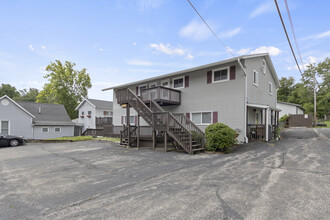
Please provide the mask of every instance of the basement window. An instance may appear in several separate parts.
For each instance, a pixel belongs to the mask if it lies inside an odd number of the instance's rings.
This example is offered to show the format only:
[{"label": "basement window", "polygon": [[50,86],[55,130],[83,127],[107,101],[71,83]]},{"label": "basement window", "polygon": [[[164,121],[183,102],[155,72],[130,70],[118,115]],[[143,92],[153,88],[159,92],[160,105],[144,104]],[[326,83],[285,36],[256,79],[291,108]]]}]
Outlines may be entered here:
[{"label": "basement window", "polygon": [[57,133],[61,132],[61,128],[60,127],[56,127],[55,126],[54,131]]},{"label": "basement window", "polygon": [[48,133],[49,132],[49,128],[47,127],[43,127],[42,129],[42,133]]}]

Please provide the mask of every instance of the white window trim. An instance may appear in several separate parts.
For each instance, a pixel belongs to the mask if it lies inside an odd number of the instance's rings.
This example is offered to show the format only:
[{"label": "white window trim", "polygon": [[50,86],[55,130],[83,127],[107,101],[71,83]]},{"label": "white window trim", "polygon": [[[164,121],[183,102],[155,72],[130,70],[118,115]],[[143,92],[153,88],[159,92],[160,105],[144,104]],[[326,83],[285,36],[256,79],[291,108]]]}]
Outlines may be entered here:
[{"label": "white window trim", "polygon": [[1,123],[2,125],[2,121],[8,121],[8,135],[10,135],[10,120],[1,120],[0,118],[0,134],[2,130]]},{"label": "white window trim", "polygon": [[[49,133],[49,127],[42,127],[41,130],[42,133]],[[47,128],[47,132],[43,131],[44,128]]]},{"label": "white window trim", "polygon": [[[214,69],[212,71],[212,83],[217,83],[229,81],[230,75],[229,77],[230,73],[230,67],[228,66],[226,67],[225,67]],[[220,71],[225,69],[227,69],[227,79],[214,81],[214,74],[216,71]]]},{"label": "white window trim", "polygon": [[262,69],[263,74],[266,74],[266,71],[267,63],[265,59],[263,59],[262,64],[263,68]]},{"label": "white window trim", "polygon": [[144,87],[148,88],[148,84],[141,84],[143,85],[139,85],[138,88],[138,95],[141,95],[141,87],[142,87],[146,86]]},{"label": "white window trim", "polygon": [[[173,85],[172,83],[172,88],[175,89],[179,89],[185,88],[185,77],[183,76],[181,77],[177,77],[172,79]],[[181,87],[177,87],[175,88],[174,85],[175,85],[174,81],[178,79],[183,79],[183,86]]]},{"label": "white window trim", "polygon": [[[254,68],[253,73],[253,86],[254,84],[257,88],[258,86],[258,70],[257,72]],[[254,81],[254,73],[256,73],[256,84]]]},{"label": "white window trim", "polygon": [[[271,96],[273,93],[273,86],[272,82],[269,82],[268,87],[268,91]],[[270,92],[269,89],[269,87],[270,88]],[[269,86],[270,84],[270,87]]]},{"label": "white window trim", "polygon": [[[55,127],[54,130],[55,133],[61,133],[61,127]],[[59,131],[56,131],[56,128],[59,128]]]},{"label": "white window trim", "polygon": [[[137,117],[137,115],[131,115],[129,116],[134,118],[134,122],[132,123],[129,124],[131,125],[136,125],[135,122],[135,117]],[[123,115],[123,125],[126,125],[126,115]]]},{"label": "white window trim", "polygon": [[149,88],[150,88],[154,87],[152,86],[157,87],[157,84],[159,83],[155,82],[151,82],[153,83],[149,83]]},{"label": "white window trim", "polygon": [[[213,124],[213,111],[193,111],[195,112],[190,112],[190,119],[193,123],[192,116],[192,114],[200,113],[201,119],[201,124],[197,124],[194,122],[196,125],[209,125]],[[202,113],[211,113],[211,123],[202,123]]]},{"label": "white window trim", "polygon": [[170,79],[165,79],[167,80],[162,80],[161,82],[161,86],[163,86],[163,83],[167,82],[168,84],[168,88],[172,87],[171,86],[170,83]]}]

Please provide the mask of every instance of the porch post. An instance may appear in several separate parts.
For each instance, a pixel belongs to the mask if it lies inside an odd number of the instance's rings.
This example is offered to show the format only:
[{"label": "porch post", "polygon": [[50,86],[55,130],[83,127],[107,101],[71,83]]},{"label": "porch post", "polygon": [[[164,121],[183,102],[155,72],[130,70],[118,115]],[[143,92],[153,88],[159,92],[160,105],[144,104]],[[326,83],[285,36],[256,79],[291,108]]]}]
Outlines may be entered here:
[{"label": "porch post", "polygon": [[126,111],[126,124],[128,127],[127,126],[128,138],[127,136],[128,140],[127,138],[128,144],[127,144],[129,147],[130,143],[130,139],[131,141],[130,134],[130,106],[127,102]]},{"label": "porch post", "polygon": [[138,115],[137,118],[137,127],[138,125],[137,130],[138,128],[137,133],[137,148],[139,148],[140,144],[140,115]]},{"label": "porch post", "polygon": [[167,131],[165,131],[164,134],[164,142],[165,152],[167,152]]},{"label": "porch post", "polygon": [[268,141],[268,129],[269,131],[268,126],[268,114],[269,108],[266,108],[265,111],[265,119],[266,133],[265,138],[266,136],[266,141]]}]

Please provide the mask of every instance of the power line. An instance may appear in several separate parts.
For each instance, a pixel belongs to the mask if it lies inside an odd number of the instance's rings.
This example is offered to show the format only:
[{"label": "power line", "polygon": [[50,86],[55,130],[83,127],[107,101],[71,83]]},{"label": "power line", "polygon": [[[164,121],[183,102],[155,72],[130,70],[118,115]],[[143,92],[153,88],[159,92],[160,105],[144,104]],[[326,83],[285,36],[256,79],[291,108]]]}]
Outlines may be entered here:
[{"label": "power line", "polygon": [[202,20],[209,29],[213,34],[216,38],[226,50],[226,51],[234,57],[235,57],[233,53],[228,49],[230,48],[226,46],[223,42],[212,29],[200,14],[194,6],[190,1],[191,0],[187,0],[192,7]]},{"label": "power line", "polygon": [[291,17],[290,12],[288,5],[287,0],[284,0],[286,8],[290,22],[292,31],[293,33],[294,38],[297,49],[300,59],[300,62],[301,60],[303,70],[305,71],[303,60],[301,56],[301,55],[297,41],[294,29],[293,24]]},{"label": "power line", "polygon": [[303,74],[302,73],[296,57],[290,41],[285,25],[280,11],[279,7],[277,3],[277,0],[274,0],[274,1],[276,5],[279,16],[281,20],[282,25],[284,29],[287,39],[291,49],[291,51],[293,55],[297,66],[302,77],[303,77]]}]

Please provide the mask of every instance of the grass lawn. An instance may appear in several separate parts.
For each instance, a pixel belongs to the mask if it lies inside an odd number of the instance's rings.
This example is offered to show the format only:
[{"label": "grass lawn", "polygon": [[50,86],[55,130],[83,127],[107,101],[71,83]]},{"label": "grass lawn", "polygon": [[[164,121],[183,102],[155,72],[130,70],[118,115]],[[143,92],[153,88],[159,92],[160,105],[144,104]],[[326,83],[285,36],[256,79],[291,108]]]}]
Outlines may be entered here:
[{"label": "grass lawn", "polygon": [[317,126],[317,128],[330,128],[330,121],[323,121],[325,122],[321,122],[327,124],[327,127]]},{"label": "grass lawn", "polygon": [[121,140],[118,138],[114,138],[102,137],[94,138],[91,136],[76,136],[74,137],[65,137],[49,139],[47,140],[67,141],[71,141],[75,142],[80,141],[97,140],[109,141],[117,143]]}]

